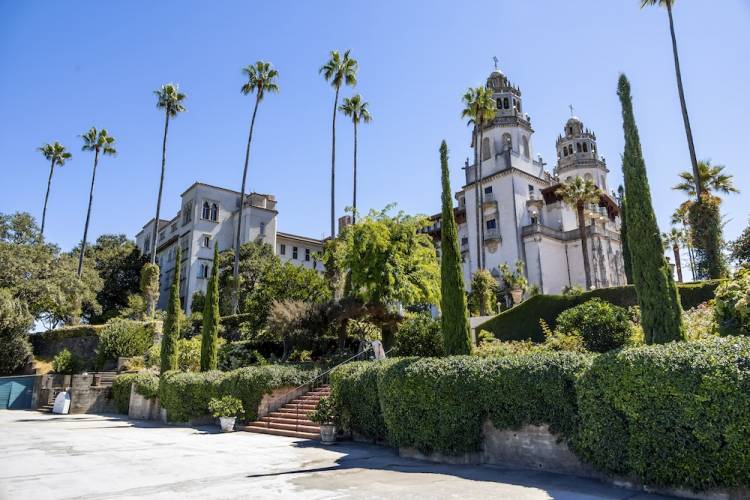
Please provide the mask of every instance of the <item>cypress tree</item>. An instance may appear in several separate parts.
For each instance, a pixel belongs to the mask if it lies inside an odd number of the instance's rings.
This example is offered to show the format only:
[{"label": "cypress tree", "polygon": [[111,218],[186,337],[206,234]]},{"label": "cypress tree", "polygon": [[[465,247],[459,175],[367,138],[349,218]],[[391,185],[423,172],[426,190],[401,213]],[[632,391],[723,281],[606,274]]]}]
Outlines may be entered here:
[{"label": "cypress tree", "polygon": [[214,257],[211,277],[208,285],[204,303],[203,316],[201,350],[200,367],[201,371],[215,370],[217,367],[217,353],[218,334],[220,321],[219,308],[219,271],[218,264],[219,260],[218,249],[218,245],[214,244]]},{"label": "cypress tree", "polygon": [[161,345],[160,367],[161,373],[171,370],[176,370],[178,366],[178,340],[180,336],[180,314],[181,316],[180,288],[181,248],[178,246],[175,263],[175,268],[163,329]]},{"label": "cypress tree", "polygon": [[619,78],[618,91],[622,107],[625,146],[622,162],[627,204],[626,217],[628,244],[632,261],[632,273],[641,313],[641,320],[646,344],[661,343],[684,339],[681,314],[682,310],[678,293],[668,264],[664,256],[662,241],[652,204],[649,185],[638,132],[634,118],[629,81],[624,74]]},{"label": "cypress tree", "polygon": [[454,216],[448,168],[448,151],[446,142],[442,141],[440,148],[440,153],[442,180],[441,254],[441,306],[442,312],[441,323],[444,347],[447,355],[469,354],[471,350],[470,326],[468,320],[467,308],[461,264],[457,228]]},{"label": "cypress tree", "polygon": [[626,200],[624,194],[624,189],[621,184],[618,189],[620,210],[621,227],[620,230],[620,237],[622,249],[624,271],[626,276],[626,281],[629,285],[633,283],[632,270],[632,262],[629,245],[628,244],[627,232],[626,211],[627,213]]}]

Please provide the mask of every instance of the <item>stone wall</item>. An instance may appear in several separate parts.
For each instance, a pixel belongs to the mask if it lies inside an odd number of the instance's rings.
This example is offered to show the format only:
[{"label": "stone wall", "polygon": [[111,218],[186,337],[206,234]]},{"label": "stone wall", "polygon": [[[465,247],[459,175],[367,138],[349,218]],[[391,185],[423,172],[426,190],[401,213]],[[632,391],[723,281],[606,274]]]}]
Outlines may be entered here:
[{"label": "stone wall", "polygon": [[131,384],[128,417],[133,419],[144,420],[160,420],[161,416],[161,407],[158,398],[147,398],[136,391],[135,384]]},{"label": "stone wall", "polygon": [[96,350],[99,344],[99,338],[98,331],[102,328],[96,327],[79,327],[77,328],[63,329],[47,332],[34,334],[29,337],[32,344],[35,356],[51,358],[64,349],[68,349],[72,353],[81,358],[88,360],[93,360],[96,355]]},{"label": "stone wall", "polygon": [[114,402],[111,391],[111,383],[105,386],[99,382],[97,374],[73,375],[70,392],[71,394],[71,400],[70,413],[116,413]]}]

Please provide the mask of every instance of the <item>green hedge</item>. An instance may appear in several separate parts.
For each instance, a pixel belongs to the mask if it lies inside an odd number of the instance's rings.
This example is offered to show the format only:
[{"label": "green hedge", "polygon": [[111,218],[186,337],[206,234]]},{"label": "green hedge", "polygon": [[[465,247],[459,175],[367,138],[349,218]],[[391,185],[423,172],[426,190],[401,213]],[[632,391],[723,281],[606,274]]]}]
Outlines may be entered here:
[{"label": "green hedge", "polygon": [[244,410],[242,419],[246,421],[256,420],[258,406],[264,394],[269,393],[278,388],[288,386],[299,386],[313,379],[319,373],[314,370],[301,370],[291,366],[269,365],[256,367],[247,367],[227,372],[214,371],[204,372],[186,372],[170,371],[162,375],[159,392],[161,406],[167,410],[168,419],[173,422],[186,422],[209,414],[208,405],[211,398],[228,395],[236,397],[242,401]]},{"label": "green hedge", "polygon": [[340,422],[345,431],[354,431],[363,437],[376,442],[386,441],[386,430],[380,406],[378,387],[378,375],[383,368],[392,362],[388,361],[375,363],[364,361],[345,364],[335,369],[330,376],[332,396],[339,404],[341,410]]},{"label": "green hedge", "polygon": [[153,398],[158,396],[159,377],[151,372],[141,372],[137,373],[125,373],[116,376],[113,381],[112,394],[118,413],[128,414],[131,386],[134,382],[136,385],[136,392],[147,398]]},{"label": "green hedge", "polygon": [[599,356],[577,386],[581,425],[576,448],[581,457],[605,472],[636,477],[648,484],[689,487],[699,490],[715,487],[750,486],[750,339],[730,337],[692,342],[633,348]]},{"label": "green hedge", "polygon": [[[503,312],[486,322],[478,326],[477,331],[482,329],[493,333],[496,338],[507,341],[516,340],[531,340],[537,342],[544,342],[544,336],[539,325],[539,320],[543,319],[554,329],[556,317],[564,311],[593,298],[600,298],[615,305],[626,307],[637,305],[637,299],[635,288],[631,285],[626,286],[597,289],[577,295],[535,295],[517,306]],[[714,280],[701,282],[682,284],[678,285],[682,305],[685,310],[690,309],[714,297],[714,292],[720,281]]]}]

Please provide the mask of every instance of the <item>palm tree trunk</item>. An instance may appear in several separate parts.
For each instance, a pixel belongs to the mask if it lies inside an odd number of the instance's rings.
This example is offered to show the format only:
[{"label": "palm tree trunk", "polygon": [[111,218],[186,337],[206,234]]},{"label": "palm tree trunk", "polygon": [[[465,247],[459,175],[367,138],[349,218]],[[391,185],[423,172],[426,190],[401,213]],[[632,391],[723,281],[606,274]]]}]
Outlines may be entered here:
[{"label": "palm tree trunk", "polygon": [[99,150],[96,149],[91,183],[89,200],[84,230],[83,238],[80,251],[78,268],[77,273],[78,278],[80,279],[82,275],[84,256],[86,247],[88,230],[90,221],[90,217],[93,200],[93,196],[95,183],[95,179],[98,162]]},{"label": "palm tree trunk", "polygon": [[330,222],[331,238],[335,238],[336,235],[335,230],[335,172],[336,126],[335,128],[339,93],[339,88],[337,85],[336,90],[333,110],[332,127],[332,149],[331,188],[331,207]]},{"label": "palm tree trunk", "polygon": [[672,1],[666,3],[668,13],[674,60],[678,90],[683,118],[694,177],[696,181],[696,199],[700,200],[703,189],[699,173],[698,165],[692,133],[686,103],[683,86],[678,52],[672,12]]},{"label": "palm tree trunk", "polygon": [[256,115],[260,99],[260,93],[257,93],[256,100],[252,116],[249,134],[246,148],[246,152],[240,194],[240,202],[237,219],[237,229],[235,237],[233,269],[233,274],[234,288],[232,296],[232,310],[234,314],[238,314],[239,282],[239,268],[241,239],[242,219],[242,214],[244,207],[245,193],[251,143]]},{"label": "palm tree trunk", "polygon": [[584,214],[584,205],[580,202],[577,207],[579,230],[583,255],[583,262],[584,266],[586,290],[590,290],[591,286],[591,275],[588,251],[588,247]]},{"label": "palm tree trunk", "polygon": [[480,203],[479,192],[480,188],[479,179],[479,161],[477,128],[475,124],[473,132],[474,148],[474,169],[475,191],[475,209],[476,231],[477,270],[482,268],[481,253],[482,247],[481,249],[482,242],[480,234],[481,229],[480,214]]},{"label": "palm tree trunk", "polygon": [[691,244],[688,239],[687,245],[689,261],[690,269],[691,271],[692,281],[695,281],[695,277],[696,273],[694,259],[692,244]]},{"label": "palm tree trunk", "polygon": [[[166,156],[166,149],[169,120],[169,113],[167,109],[165,112],[165,122],[163,138],[162,157],[161,171],[159,188],[157,200],[156,211],[151,239],[151,252],[150,261],[153,265],[155,262],[157,239],[157,235],[159,227],[160,213],[160,208],[162,197],[165,174]],[[153,308],[151,304],[149,304],[149,311],[153,313]]]},{"label": "palm tree trunk", "polygon": [[41,224],[41,231],[40,229],[41,236],[43,236],[45,227],[46,215],[49,194],[51,189],[51,184],[55,163],[54,157],[51,162],[50,173],[49,172],[48,184],[45,197],[43,212]]},{"label": "palm tree trunk", "polygon": [[678,279],[678,282],[683,283],[683,278],[681,266],[681,259],[679,250],[679,246],[675,245],[672,248],[674,253],[676,270]]},{"label": "palm tree trunk", "polygon": [[352,223],[355,224],[356,223],[357,209],[357,148],[358,144],[357,129],[357,122],[353,120],[354,130],[354,152],[353,183],[353,204]]},{"label": "palm tree trunk", "polygon": [[482,148],[483,142],[483,124],[479,123],[480,132],[479,143],[479,162],[478,166],[479,178],[479,199],[480,227],[481,249],[481,269],[485,269],[486,263],[485,234],[484,205],[483,207],[484,199],[484,194],[482,182],[483,178],[482,164],[483,162],[483,152]]}]

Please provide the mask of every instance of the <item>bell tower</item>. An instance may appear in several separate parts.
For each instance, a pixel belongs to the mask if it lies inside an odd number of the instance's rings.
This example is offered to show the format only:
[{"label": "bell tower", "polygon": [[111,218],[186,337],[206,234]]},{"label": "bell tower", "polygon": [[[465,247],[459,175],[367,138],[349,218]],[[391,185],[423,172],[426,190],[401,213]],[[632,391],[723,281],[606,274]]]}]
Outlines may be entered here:
[{"label": "bell tower", "polygon": [[599,157],[598,152],[595,133],[585,127],[582,121],[577,116],[570,116],[564,127],[564,133],[557,138],[556,145],[558,162],[554,172],[563,181],[567,181],[578,176],[590,180],[602,190],[608,192],[607,178],[608,170],[604,159]]}]

